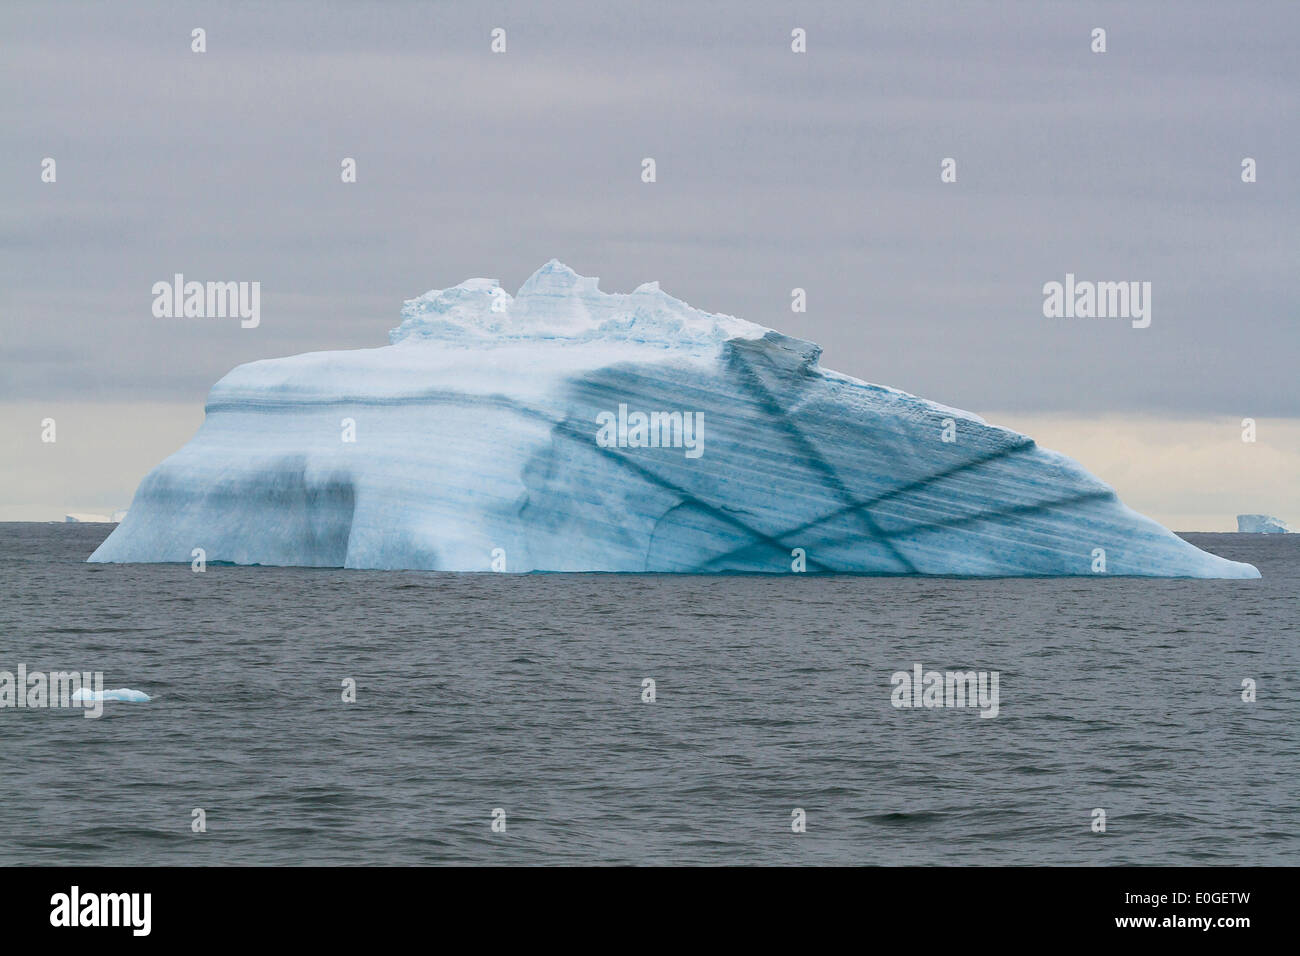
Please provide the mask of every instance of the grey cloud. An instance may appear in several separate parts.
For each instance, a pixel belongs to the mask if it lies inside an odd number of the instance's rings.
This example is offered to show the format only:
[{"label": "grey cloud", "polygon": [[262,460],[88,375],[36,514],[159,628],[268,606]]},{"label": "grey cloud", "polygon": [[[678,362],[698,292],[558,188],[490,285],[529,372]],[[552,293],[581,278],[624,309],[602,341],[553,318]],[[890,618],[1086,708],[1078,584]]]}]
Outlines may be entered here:
[{"label": "grey cloud", "polygon": [[[1300,11],[1292,2],[1233,7],[1214,3],[826,3],[811,11],[773,3],[389,4],[5,4],[0,10],[4,204],[0,204],[0,400],[201,400],[213,382],[237,363],[291,352],[383,345],[403,299],[480,274],[514,287],[552,255],[620,290],[657,278],[675,296],[822,342],[828,366],[967,408],[1300,416],[1295,270],[1300,202],[1292,169],[1300,94],[1294,50]],[[154,319],[149,286],[177,270],[196,278],[262,281],[263,323],[255,332],[207,321]],[[1153,326],[1140,332],[1115,321],[1043,319],[1040,287],[1072,270],[1082,278],[1151,280],[1155,288]],[[1260,160],[1260,182],[1242,185],[1237,166],[1245,154]],[[337,180],[342,156],[359,159],[359,183],[346,187]],[[1107,27],[1110,53],[1087,52],[1091,27]],[[510,53],[488,53],[488,30],[508,29]],[[958,184],[938,183],[941,157],[958,157]],[[808,29],[809,54],[789,53],[789,29]],[[190,27],[208,29],[209,53],[189,53]],[[39,160],[58,159],[58,185],[39,183]],[[809,313],[789,312],[791,287],[808,289]],[[657,158],[659,183],[639,182],[641,157]]]}]

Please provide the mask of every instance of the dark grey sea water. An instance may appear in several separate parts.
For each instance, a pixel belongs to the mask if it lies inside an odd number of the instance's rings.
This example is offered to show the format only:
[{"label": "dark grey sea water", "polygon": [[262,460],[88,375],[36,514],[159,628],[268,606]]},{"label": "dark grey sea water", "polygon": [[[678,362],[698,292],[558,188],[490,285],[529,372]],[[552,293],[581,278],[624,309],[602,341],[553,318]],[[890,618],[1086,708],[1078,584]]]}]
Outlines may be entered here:
[{"label": "dark grey sea water", "polygon": [[[1198,546],[1260,567],[1262,581],[1163,581],[1111,578],[1024,580],[564,575],[461,575],[266,568],[84,564],[111,525],[0,524],[0,670],[103,670],[107,687],[133,687],[154,696],[149,704],[109,704],[98,721],[73,710],[0,709],[0,864],[724,863],[775,864],[1300,864],[1300,716],[1300,536],[1185,535]],[[891,675],[921,662],[927,669],[999,671],[1000,714],[982,719],[977,709],[901,709],[891,706]],[[342,702],[343,679],[357,681],[357,703]],[[1257,702],[1242,702],[1244,678],[1258,682]],[[206,811],[207,832],[191,832],[193,809]],[[806,811],[807,832],[791,832],[793,809]],[[1106,833],[1091,832],[1094,808],[1106,810]],[[656,702],[642,703],[642,679],[656,681]],[[493,809],[505,810],[506,832],[491,831]]]}]

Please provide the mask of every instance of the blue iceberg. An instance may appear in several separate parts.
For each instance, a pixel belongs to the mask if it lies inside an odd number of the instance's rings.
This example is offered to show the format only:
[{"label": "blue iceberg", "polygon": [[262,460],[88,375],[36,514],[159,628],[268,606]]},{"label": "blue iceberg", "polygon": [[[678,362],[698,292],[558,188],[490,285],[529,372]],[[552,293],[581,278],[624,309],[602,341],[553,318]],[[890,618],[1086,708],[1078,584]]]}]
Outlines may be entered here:
[{"label": "blue iceberg", "polygon": [[1237,514],[1238,533],[1261,533],[1265,534],[1286,533],[1294,533],[1285,520],[1272,516],[1263,514]]},{"label": "blue iceberg", "polygon": [[123,521],[89,559],[98,562],[188,562],[201,550],[206,560],[246,564],[459,571],[766,572],[962,575],[1135,575],[1235,578],[1259,577],[1256,568],[1206,553],[1123,505],[1112,490],[1070,459],[977,416],[820,367],[820,346],[729,316],[700,312],[648,283],[627,294],[613,294],[552,259],[511,296],[493,280],[475,279],[407,301],[388,347],[307,354],[241,365],[213,386],[198,435],[144,478]]}]

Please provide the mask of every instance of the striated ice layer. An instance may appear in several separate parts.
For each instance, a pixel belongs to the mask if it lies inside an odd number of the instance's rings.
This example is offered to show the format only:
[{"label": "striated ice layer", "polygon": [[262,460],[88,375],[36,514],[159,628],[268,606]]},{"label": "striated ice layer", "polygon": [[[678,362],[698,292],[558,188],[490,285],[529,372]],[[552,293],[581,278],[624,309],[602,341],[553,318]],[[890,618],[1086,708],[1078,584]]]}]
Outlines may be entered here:
[{"label": "striated ice layer", "polygon": [[[976,416],[821,368],[819,346],[731,317],[700,312],[647,283],[629,294],[608,294],[553,259],[511,296],[491,280],[475,279],[407,301],[390,346],[368,350],[313,353],[241,365],[213,387],[199,434],[145,477],[125,518],[89,560],[103,562],[189,562],[200,547],[207,562],[461,571],[844,572],[877,574],[1259,576],[1255,568],[1205,553],[1120,503],[1113,490],[1067,458]],[[657,413],[651,446],[637,413]]]}]

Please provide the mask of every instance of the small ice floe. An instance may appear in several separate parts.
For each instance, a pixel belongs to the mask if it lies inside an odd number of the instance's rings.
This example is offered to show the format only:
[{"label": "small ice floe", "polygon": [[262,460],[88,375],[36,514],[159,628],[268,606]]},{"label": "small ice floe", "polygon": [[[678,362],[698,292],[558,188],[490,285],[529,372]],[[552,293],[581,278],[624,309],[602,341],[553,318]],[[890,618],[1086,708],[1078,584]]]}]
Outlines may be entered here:
[{"label": "small ice floe", "polygon": [[96,691],[80,688],[74,692],[71,698],[71,702],[98,702],[109,701],[132,702],[148,702],[152,699],[146,694],[140,691],[124,688],[110,690]]}]

